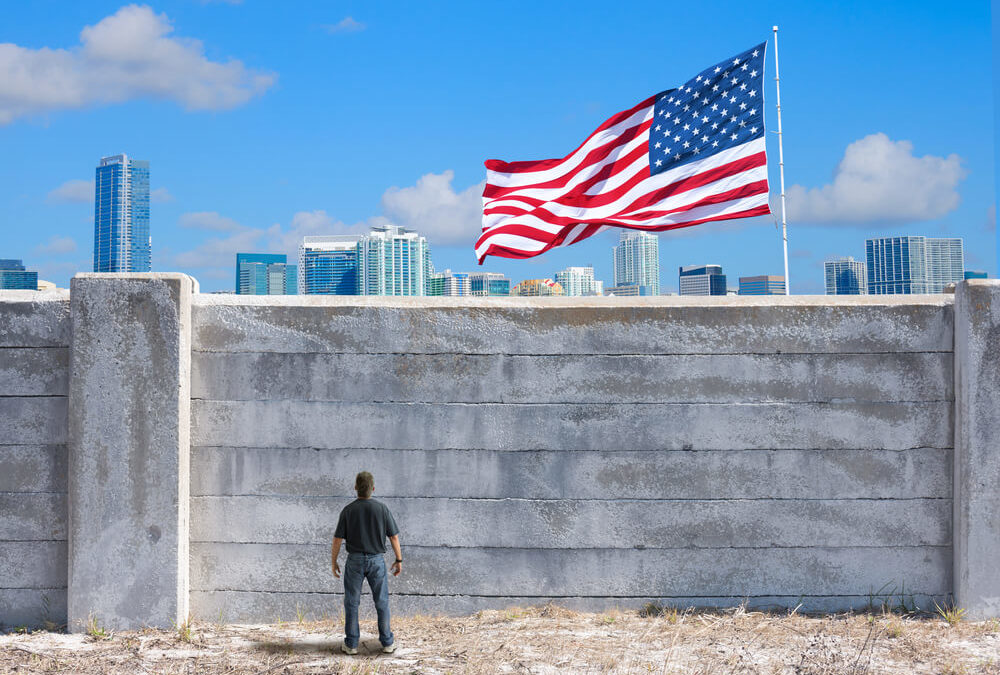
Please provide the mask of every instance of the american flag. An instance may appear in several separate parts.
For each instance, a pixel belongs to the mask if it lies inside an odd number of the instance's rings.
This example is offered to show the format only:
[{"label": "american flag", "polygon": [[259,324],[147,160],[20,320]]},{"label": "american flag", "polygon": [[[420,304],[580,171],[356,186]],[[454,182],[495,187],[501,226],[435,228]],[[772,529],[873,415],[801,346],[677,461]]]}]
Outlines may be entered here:
[{"label": "american flag", "polygon": [[704,70],[679,87],[662,92],[608,119],[574,151],[562,159],[510,162],[487,160],[487,181],[483,195],[483,231],[474,248],[480,265],[488,255],[512,258],[534,257],[552,248],[579,242],[610,226],[655,231],[687,227],[707,222],[769,214],[763,111],[763,74],[766,42]]}]

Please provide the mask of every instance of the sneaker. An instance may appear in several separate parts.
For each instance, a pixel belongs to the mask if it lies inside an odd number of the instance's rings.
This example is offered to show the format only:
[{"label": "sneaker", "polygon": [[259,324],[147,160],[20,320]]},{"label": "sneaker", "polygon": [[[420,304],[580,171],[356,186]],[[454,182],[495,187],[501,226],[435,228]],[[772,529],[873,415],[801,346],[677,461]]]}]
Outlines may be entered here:
[{"label": "sneaker", "polygon": [[358,652],[357,648],[347,646],[346,643],[342,643],[341,647],[341,651],[345,654],[350,655],[356,655]]},{"label": "sneaker", "polygon": [[389,645],[382,645],[382,652],[388,654],[394,653],[396,650],[396,644],[395,642]]}]

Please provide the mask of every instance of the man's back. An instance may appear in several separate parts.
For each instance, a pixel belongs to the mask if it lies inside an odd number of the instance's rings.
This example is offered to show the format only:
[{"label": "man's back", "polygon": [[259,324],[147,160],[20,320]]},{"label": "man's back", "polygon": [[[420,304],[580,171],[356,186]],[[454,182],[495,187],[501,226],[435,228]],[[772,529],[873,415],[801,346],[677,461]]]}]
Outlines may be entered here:
[{"label": "man's back", "polygon": [[335,534],[336,538],[344,539],[348,553],[384,554],[386,538],[397,535],[400,531],[390,511],[383,503],[371,498],[363,499],[359,498],[344,507],[340,514]]}]

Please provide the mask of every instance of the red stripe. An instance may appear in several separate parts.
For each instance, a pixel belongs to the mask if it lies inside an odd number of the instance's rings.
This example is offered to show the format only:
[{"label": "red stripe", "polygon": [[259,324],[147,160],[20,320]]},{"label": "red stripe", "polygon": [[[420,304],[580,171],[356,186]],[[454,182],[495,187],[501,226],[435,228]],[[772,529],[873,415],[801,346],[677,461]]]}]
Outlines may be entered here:
[{"label": "red stripe", "polygon": [[[649,129],[652,120],[649,120],[629,129],[607,143],[590,151],[576,167],[564,174],[548,181],[528,185],[510,186],[505,187],[487,183],[484,189],[483,198],[498,198],[511,193],[528,189],[539,189],[564,187],[575,175],[610,156],[614,150],[628,143]],[[623,158],[617,158],[610,164],[614,173],[616,164],[619,170],[628,164],[621,164]],[[637,150],[648,153],[648,147],[641,146],[633,151],[630,156]]]},{"label": "red stripe", "polygon": [[562,158],[544,160],[505,162],[501,160],[486,160],[485,165],[487,169],[507,173],[518,173],[542,170],[556,166],[571,156],[581,148],[592,138],[599,133],[627,119],[639,111],[654,104],[656,96],[655,95],[643,101],[632,108],[618,113],[604,122],[575,149]]}]

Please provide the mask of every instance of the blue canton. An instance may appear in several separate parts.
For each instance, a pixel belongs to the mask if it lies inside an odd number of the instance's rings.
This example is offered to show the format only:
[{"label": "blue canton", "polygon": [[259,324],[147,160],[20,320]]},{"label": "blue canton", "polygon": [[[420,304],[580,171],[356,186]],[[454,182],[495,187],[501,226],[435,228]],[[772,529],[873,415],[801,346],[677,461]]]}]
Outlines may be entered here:
[{"label": "blue canton", "polygon": [[657,94],[649,140],[649,157],[651,176],[764,136],[763,106],[763,74],[766,42],[705,70],[683,85]]}]

